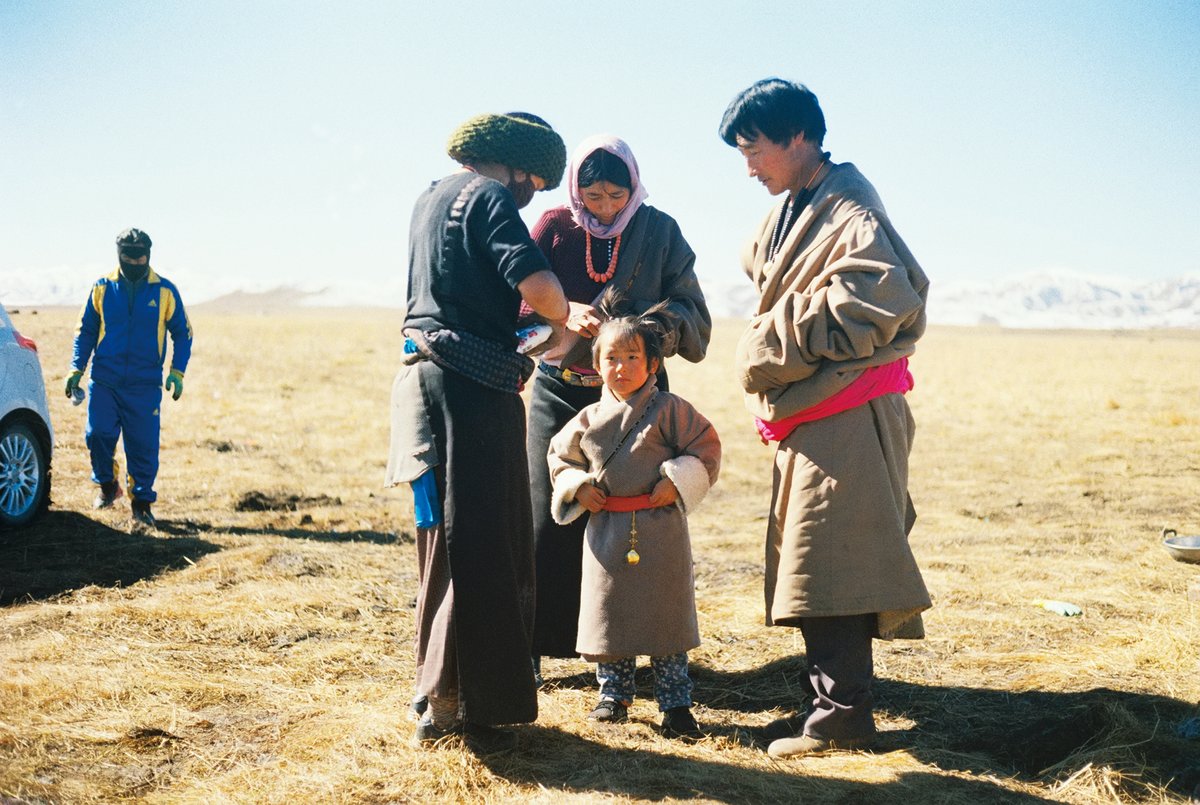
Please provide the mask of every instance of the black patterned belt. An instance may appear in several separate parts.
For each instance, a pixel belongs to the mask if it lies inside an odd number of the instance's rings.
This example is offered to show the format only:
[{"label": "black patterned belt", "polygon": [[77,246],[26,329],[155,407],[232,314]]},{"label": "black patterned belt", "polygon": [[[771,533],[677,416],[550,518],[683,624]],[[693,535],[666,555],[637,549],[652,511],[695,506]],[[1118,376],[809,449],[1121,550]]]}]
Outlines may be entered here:
[{"label": "black patterned belt", "polygon": [[477,383],[502,392],[519,393],[534,370],[534,361],[527,356],[519,354],[498,343],[465,331],[446,329],[423,331],[414,328],[404,331],[406,338],[404,364],[411,364],[421,356],[444,368],[460,374]]},{"label": "black patterned belt", "polygon": [[595,388],[603,385],[603,378],[597,374],[584,374],[567,369],[563,369],[541,361],[538,365],[539,370],[550,377],[572,386]]}]

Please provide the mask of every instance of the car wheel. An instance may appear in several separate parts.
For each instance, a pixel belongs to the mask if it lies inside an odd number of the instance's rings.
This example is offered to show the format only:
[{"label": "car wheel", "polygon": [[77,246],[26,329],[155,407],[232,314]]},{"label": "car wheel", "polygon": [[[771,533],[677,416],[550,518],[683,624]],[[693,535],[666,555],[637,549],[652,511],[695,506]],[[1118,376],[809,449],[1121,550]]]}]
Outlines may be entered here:
[{"label": "car wheel", "polygon": [[0,525],[13,526],[23,526],[32,520],[37,513],[46,494],[48,485],[48,470],[45,452],[35,433],[27,424],[14,422],[2,427],[0,434]]}]

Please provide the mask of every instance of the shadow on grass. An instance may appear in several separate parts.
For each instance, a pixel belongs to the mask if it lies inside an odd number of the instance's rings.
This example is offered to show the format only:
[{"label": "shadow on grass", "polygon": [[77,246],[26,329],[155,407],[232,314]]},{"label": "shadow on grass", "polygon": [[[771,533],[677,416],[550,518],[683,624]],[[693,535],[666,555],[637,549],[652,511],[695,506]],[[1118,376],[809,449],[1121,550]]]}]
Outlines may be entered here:
[{"label": "shadow on grass", "polygon": [[[945,769],[1002,776],[1010,774],[1029,782],[1064,779],[1091,762],[1126,771],[1146,783],[1168,787],[1186,796],[1200,783],[1200,770],[1195,743],[1177,736],[1177,726],[1198,713],[1195,704],[1166,697],[1100,688],[1078,692],[1021,691],[921,685],[878,678],[874,686],[876,712],[887,717],[912,720],[914,729],[880,733],[877,751],[905,750],[923,762]],[[696,702],[717,710],[751,713],[773,711],[797,713],[811,696],[803,657],[794,657],[743,672],[730,673],[692,664]],[[735,738],[745,734],[757,737],[757,728],[729,724],[709,730]],[[653,677],[639,668],[638,695],[653,695]]]},{"label": "shadow on grass", "polygon": [[341,531],[314,526],[306,527],[302,524],[290,527],[256,526],[218,526],[211,523],[187,519],[170,521],[158,519],[158,531],[169,535],[194,537],[202,534],[213,533],[241,536],[275,536],[290,539],[304,539],[313,541],[342,543],[363,542],[382,545],[401,544],[415,544],[414,536],[405,531],[390,532],[365,529],[356,529]]},{"label": "shadow on grass", "polygon": [[168,570],[181,568],[207,554],[220,550],[220,546],[190,534],[179,536],[172,533],[171,521],[160,521],[159,533],[129,532],[115,529],[77,512],[50,510],[28,527],[16,530],[0,530],[0,605],[47,598],[89,585],[126,586]]},{"label": "shadow on grass", "polygon": [[642,800],[696,800],[733,803],[828,803],[910,803],[922,800],[922,792],[936,793],[938,801],[1035,803],[1050,801],[1008,790],[985,780],[972,780],[925,773],[900,774],[894,782],[874,783],[804,775],[796,764],[781,763],[772,768],[754,768],[656,752],[650,741],[636,749],[617,748],[555,729],[532,726],[519,729],[523,745],[518,752],[479,758],[495,774],[515,783],[572,793],[599,793]]},{"label": "shadow on grass", "polygon": [[364,542],[381,545],[412,544],[415,540],[406,532],[392,532],[369,530],[359,530],[337,531],[317,528],[307,529],[300,527],[287,528],[251,527],[232,526],[220,529],[224,533],[242,536],[260,535],[265,536],[276,536],[292,539],[305,539],[314,541],[343,543]]},{"label": "shadow on grass", "polygon": [[[1023,781],[1042,784],[1066,778],[1090,764],[1118,769],[1145,784],[1164,786],[1186,797],[1200,785],[1200,767],[1195,744],[1176,735],[1177,726],[1200,714],[1195,704],[1170,698],[1101,688],[1075,692],[1025,691],[919,685],[879,678],[874,685],[876,712],[884,717],[914,721],[914,729],[880,732],[875,752],[906,751],[922,762],[940,768],[979,775],[1012,776]],[[802,655],[741,672],[727,672],[691,663],[695,702],[714,712],[755,714],[777,711],[792,715],[803,708],[812,695]],[[767,747],[758,727],[735,719],[722,723],[701,719],[705,732],[743,746]],[[596,689],[595,677],[587,671],[548,679],[550,688]],[[653,673],[643,659],[636,672],[637,697],[653,701]],[[868,789],[849,788],[845,794],[853,801]],[[889,794],[869,788],[871,801]],[[677,790],[662,795],[679,796]]]}]

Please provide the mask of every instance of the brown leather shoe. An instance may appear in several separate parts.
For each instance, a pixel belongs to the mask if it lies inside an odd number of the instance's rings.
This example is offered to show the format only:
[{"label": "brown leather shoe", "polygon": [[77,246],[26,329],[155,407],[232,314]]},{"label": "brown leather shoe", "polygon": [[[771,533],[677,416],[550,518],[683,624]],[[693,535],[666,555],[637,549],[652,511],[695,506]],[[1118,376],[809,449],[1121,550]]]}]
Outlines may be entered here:
[{"label": "brown leather shoe", "polygon": [[822,755],[835,751],[847,751],[868,749],[873,743],[874,738],[844,739],[821,739],[801,734],[788,738],[783,738],[772,741],[768,748],[768,754],[773,758],[784,759]]}]

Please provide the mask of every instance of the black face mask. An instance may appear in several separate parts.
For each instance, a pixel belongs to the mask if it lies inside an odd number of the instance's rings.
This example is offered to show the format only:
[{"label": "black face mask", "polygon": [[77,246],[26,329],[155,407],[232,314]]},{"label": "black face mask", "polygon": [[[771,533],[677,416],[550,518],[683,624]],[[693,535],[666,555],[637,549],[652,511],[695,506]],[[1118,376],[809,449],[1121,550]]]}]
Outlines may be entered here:
[{"label": "black face mask", "polygon": [[148,264],[143,265],[133,264],[122,261],[120,265],[121,274],[128,280],[132,282],[136,282],[145,279],[148,274],[149,268]]},{"label": "black face mask", "polygon": [[510,191],[513,196],[517,207],[521,209],[527,206],[533,199],[536,189],[532,177],[527,174],[525,180],[521,182],[516,182],[513,168],[508,168],[509,178],[506,186]]}]

